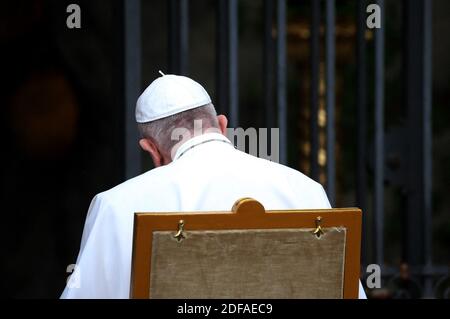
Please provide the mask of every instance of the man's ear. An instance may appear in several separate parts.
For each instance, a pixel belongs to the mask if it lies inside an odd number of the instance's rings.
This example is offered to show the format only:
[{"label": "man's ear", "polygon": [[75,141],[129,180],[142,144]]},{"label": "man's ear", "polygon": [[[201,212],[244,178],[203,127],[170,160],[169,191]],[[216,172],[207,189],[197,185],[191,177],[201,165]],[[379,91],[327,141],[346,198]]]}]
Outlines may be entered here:
[{"label": "man's ear", "polygon": [[227,127],[228,121],[225,115],[219,115],[217,116],[219,127],[219,128],[222,134],[226,136],[227,131]]},{"label": "man's ear", "polygon": [[158,167],[163,165],[163,157],[156,145],[154,142],[148,139],[143,138],[139,140],[139,144],[143,150],[149,153],[152,158],[155,167]]}]

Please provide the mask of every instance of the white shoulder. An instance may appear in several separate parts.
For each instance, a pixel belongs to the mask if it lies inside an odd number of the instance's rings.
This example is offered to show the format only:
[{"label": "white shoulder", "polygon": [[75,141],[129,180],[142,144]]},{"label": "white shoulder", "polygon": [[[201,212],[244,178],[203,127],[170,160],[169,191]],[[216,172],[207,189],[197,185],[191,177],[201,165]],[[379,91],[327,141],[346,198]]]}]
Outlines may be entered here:
[{"label": "white shoulder", "polygon": [[275,179],[280,180],[280,179],[288,185],[296,194],[295,196],[307,197],[310,204],[310,208],[315,208],[319,209],[324,208],[331,208],[325,191],[322,185],[306,175],[297,170],[281,164],[261,159],[260,160],[265,162],[266,167],[270,170]]},{"label": "white shoulder", "polygon": [[257,158],[257,159],[261,164],[266,166],[267,169],[272,169],[273,173],[283,177],[289,180],[298,184],[301,184],[307,187],[311,188],[315,190],[323,190],[322,185],[301,172],[297,170],[279,163],[273,162],[265,159]]},{"label": "white shoulder", "polygon": [[163,181],[167,179],[167,172],[166,167],[162,166],[164,167],[155,168],[137,176],[127,180],[115,186],[110,189],[100,193],[95,196],[106,202],[113,203],[119,200],[123,200],[127,197],[132,198],[137,195],[145,189],[145,190],[149,191],[158,187]]}]

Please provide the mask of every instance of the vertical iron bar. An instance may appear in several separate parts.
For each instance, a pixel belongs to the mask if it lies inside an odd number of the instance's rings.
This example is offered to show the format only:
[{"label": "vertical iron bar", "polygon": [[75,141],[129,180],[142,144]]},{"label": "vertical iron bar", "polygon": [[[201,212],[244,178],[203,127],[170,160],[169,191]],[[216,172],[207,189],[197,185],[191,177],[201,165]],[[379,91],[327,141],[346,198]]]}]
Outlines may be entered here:
[{"label": "vertical iron bar", "polygon": [[407,184],[408,192],[407,206],[408,210],[407,229],[407,262],[413,265],[419,265],[423,263],[423,236],[422,229],[423,221],[422,217],[423,203],[423,169],[422,150],[418,143],[421,144],[423,137],[422,131],[423,127],[422,111],[422,107],[424,99],[423,90],[423,49],[422,45],[423,33],[421,0],[409,0],[404,2],[405,7],[406,39],[404,51],[406,64],[405,77],[405,92],[408,121],[408,134],[410,138],[408,149],[408,180]]},{"label": "vertical iron bar", "polygon": [[[406,85],[405,90],[406,103],[408,112],[408,130],[409,142],[408,165],[407,200],[408,213],[407,226],[407,261],[414,266],[424,266],[423,271],[431,268],[431,241],[432,227],[431,223],[432,161],[432,151],[431,146],[432,142],[431,117],[432,106],[431,51],[432,19],[431,14],[431,0],[411,0],[404,2],[405,8],[406,37],[405,54],[406,65],[405,80]],[[432,295],[431,278],[426,278],[425,283],[425,298]]]},{"label": "vertical iron bar", "polygon": [[278,116],[279,138],[279,159],[281,164],[287,164],[287,110],[286,87],[286,0],[277,0],[277,96]]},{"label": "vertical iron bar", "polygon": [[377,2],[381,10],[381,28],[375,30],[375,114],[375,167],[374,190],[374,216],[375,258],[375,262],[380,266],[384,264],[384,184],[383,186],[384,178],[384,24],[385,17],[384,12],[384,0],[378,0]]},{"label": "vertical iron bar", "polygon": [[179,71],[181,75],[188,75],[189,73],[188,66],[189,68],[189,5],[188,0],[179,0],[180,11],[179,18],[180,45],[180,69]]},{"label": "vertical iron bar", "polygon": [[[274,41],[272,33],[274,5],[274,0],[264,0],[264,53],[263,51],[264,59],[264,73],[265,115],[265,124],[267,128],[275,127],[275,120],[276,114],[274,106],[274,58]],[[269,129],[268,133],[270,133]]]},{"label": "vertical iron bar", "polygon": [[366,147],[367,143],[367,78],[366,72],[367,68],[366,55],[366,42],[365,38],[366,26],[366,0],[358,0],[357,9],[357,50],[356,54],[357,58],[357,87],[356,91],[357,111],[357,163],[356,194],[356,202],[358,207],[363,211],[362,220],[362,242],[361,257],[363,264],[367,264],[367,227],[367,212],[366,191],[367,187],[366,156],[367,151]]},{"label": "vertical iron bar", "polygon": [[135,176],[141,173],[141,164],[140,151],[137,142],[139,138],[135,118],[135,107],[136,101],[140,93],[141,81],[141,0],[128,0],[123,2],[124,8],[124,64],[125,68],[124,72],[125,78],[125,82],[124,86],[125,90],[125,176],[127,179]]},{"label": "vertical iron bar", "polygon": [[311,0],[311,32],[310,44],[311,50],[310,54],[311,64],[311,83],[310,87],[311,91],[311,110],[310,121],[311,129],[310,127],[311,151],[311,164],[310,177],[317,181],[319,176],[318,157],[319,144],[318,137],[318,119],[319,87],[319,74],[320,52],[320,0]]},{"label": "vertical iron bar", "polygon": [[239,100],[238,77],[238,11],[237,0],[228,0],[228,13],[229,11],[228,20],[229,18],[228,29],[229,27],[228,36],[229,36],[228,41],[229,42],[228,49],[229,50],[228,54],[229,62],[228,60],[229,76],[229,118],[231,127],[237,127],[239,122]]},{"label": "vertical iron bar", "polygon": [[331,206],[335,206],[335,0],[326,0],[326,98],[327,120],[327,193]]},{"label": "vertical iron bar", "polygon": [[179,73],[179,49],[178,16],[178,9],[179,9],[177,0],[170,0],[167,2],[168,6],[168,25],[169,23],[168,32],[168,73],[172,73],[176,74]]},{"label": "vertical iron bar", "polygon": [[219,0],[216,4],[216,80],[216,106],[219,113],[228,114],[229,107],[228,90],[229,84],[228,77],[229,79],[228,58],[228,11],[227,0]]},{"label": "vertical iron bar", "polygon": [[168,0],[169,24],[169,72],[174,74],[187,75],[188,73],[188,61],[189,57],[188,53],[189,49],[188,43],[189,39],[188,35],[189,31],[188,8],[188,0]]},{"label": "vertical iron bar", "polygon": [[[422,146],[423,150],[423,168],[424,188],[423,192],[424,202],[424,208],[423,212],[424,216],[424,257],[425,267],[432,268],[432,1],[430,0],[423,1],[424,30],[423,47],[424,53],[423,62],[424,66],[423,87],[424,91],[423,108],[423,125],[424,129]],[[431,297],[432,293],[432,281],[429,276],[425,283],[425,291],[426,297]]]}]

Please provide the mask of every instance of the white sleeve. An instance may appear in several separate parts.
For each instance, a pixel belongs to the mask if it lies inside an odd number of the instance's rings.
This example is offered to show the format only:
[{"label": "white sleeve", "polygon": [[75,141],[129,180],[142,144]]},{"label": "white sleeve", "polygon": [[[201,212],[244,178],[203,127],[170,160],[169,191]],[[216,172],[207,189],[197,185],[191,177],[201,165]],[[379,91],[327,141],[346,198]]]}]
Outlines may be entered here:
[{"label": "white sleeve", "polygon": [[320,192],[320,198],[321,206],[323,206],[323,208],[332,208],[329,201],[326,193],[322,185],[320,184],[318,184],[320,188],[319,194]]},{"label": "white sleeve", "polygon": [[[91,202],[85,224],[79,253],[75,267],[68,270],[73,272],[61,296],[62,299],[71,298],[79,299],[92,298],[128,298],[129,286],[124,285],[122,275],[129,269],[123,269],[123,253],[119,242],[120,230],[114,213],[101,196],[97,195]],[[126,284],[130,282],[125,280]]]},{"label": "white sleeve", "polygon": [[367,299],[367,297],[364,289],[360,280],[359,285],[359,294],[358,299]]}]

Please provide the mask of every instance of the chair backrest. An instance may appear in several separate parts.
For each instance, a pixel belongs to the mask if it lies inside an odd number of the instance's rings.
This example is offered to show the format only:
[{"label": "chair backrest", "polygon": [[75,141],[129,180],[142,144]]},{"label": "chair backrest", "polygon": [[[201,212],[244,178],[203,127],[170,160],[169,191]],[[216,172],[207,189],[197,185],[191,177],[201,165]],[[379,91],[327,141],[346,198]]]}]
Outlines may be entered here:
[{"label": "chair backrest", "polygon": [[135,298],[357,298],[360,262],[361,210],[356,208],[312,210],[291,210],[265,211],[261,203],[249,198],[245,198],[237,201],[230,212],[152,213],[135,213],[130,297]]}]

